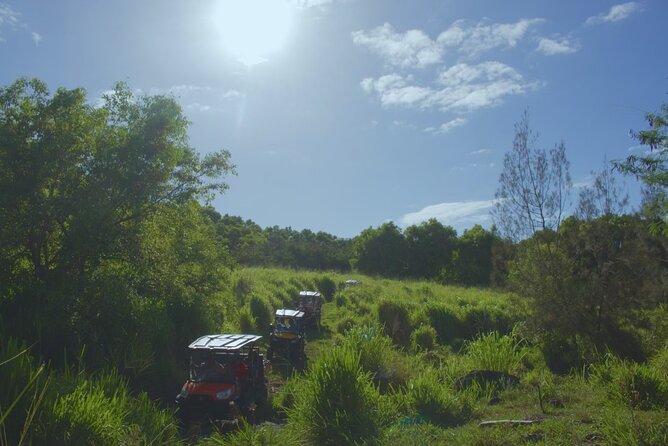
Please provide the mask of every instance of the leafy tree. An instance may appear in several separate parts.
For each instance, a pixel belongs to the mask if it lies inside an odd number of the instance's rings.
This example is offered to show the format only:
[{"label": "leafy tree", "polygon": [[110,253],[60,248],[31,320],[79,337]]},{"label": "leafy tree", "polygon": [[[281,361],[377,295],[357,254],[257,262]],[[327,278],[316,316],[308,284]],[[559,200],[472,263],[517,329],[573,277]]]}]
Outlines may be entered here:
[{"label": "leafy tree", "polygon": [[405,276],[408,269],[407,242],[400,229],[391,221],[382,225],[378,228],[369,228],[365,230],[358,236],[354,240],[356,266],[359,271],[366,274],[375,274],[390,277],[396,277]]},{"label": "leafy tree", "polygon": [[492,232],[486,230],[479,225],[474,225],[473,227],[464,231],[457,244],[457,249],[452,258],[451,266],[449,267],[450,277],[453,281],[466,285],[490,285],[492,270],[492,249],[497,236]]},{"label": "leafy tree", "polygon": [[409,226],[405,231],[405,237],[408,243],[409,257],[409,271],[412,276],[426,278],[436,278],[442,268],[449,264],[457,243],[457,233],[452,227],[443,225],[433,218],[418,225]]},{"label": "leafy tree", "polygon": [[665,257],[668,246],[665,240],[651,235],[642,221],[636,217],[606,215],[590,221],[583,221],[572,218],[565,220],[558,234],[551,233],[541,234],[520,244],[520,254],[511,265],[510,281],[520,293],[531,298],[534,306],[533,318],[536,326],[557,335],[569,337],[580,335],[592,340],[599,347],[610,347],[625,355],[642,354],[624,333],[624,326],[637,323],[639,309],[655,307],[665,299],[664,292],[668,279],[668,268],[659,260]]},{"label": "leafy tree", "polygon": [[[179,309],[205,294],[218,292],[222,287],[220,274],[228,262],[223,249],[215,255],[208,250],[215,245],[215,236],[201,219],[199,200],[226,189],[225,177],[235,172],[227,150],[200,157],[187,142],[187,121],[175,99],[163,96],[135,97],[126,85],[118,83],[99,108],[88,103],[84,89],[58,89],[52,96],[43,81],[22,79],[0,90],[0,216],[0,246],[0,310],[10,331],[15,330],[30,341],[41,339],[42,351],[60,359],[63,348],[76,355],[81,342],[89,342],[106,355],[114,349],[112,344],[125,337],[114,331],[142,325],[146,302],[159,302],[166,318],[185,331],[194,326],[179,319]],[[163,334],[165,323],[153,326]],[[150,229],[160,221],[160,230]]]},{"label": "leafy tree", "polygon": [[650,152],[641,156],[631,155],[623,161],[617,161],[613,163],[621,172],[632,175],[641,180],[649,192],[645,197],[650,199],[645,201],[645,212],[651,217],[653,230],[666,236],[668,235],[668,104],[663,103],[659,113],[647,113],[646,118],[649,128],[639,132],[631,132],[632,137],[637,140],[640,144],[649,146]]},{"label": "leafy tree", "polygon": [[566,157],[564,144],[560,143],[549,151],[535,147],[537,136],[529,127],[528,113],[525,111],[520,121],[515,124],[515,135],[512,149],[504,156],[504,167],[499,179],[499,185],[495,195],[496,204],[492,214],[496,223],[504,235],[516,241],[533,235],[537,232],[546,229],[557,230],[563,217],[572,184],[569,172],[569,163]]}]

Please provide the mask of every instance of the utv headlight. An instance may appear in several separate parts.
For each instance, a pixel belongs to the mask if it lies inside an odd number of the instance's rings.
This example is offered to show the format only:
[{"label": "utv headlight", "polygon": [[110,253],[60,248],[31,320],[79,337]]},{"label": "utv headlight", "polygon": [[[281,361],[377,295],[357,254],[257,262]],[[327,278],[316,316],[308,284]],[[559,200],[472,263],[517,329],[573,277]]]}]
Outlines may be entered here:
[{"label": "utv headlight", "polygon": [[226,389],[226,390],[219,392],[216,393],[216,398],[219,400],[223,400],[227,399],[231,396],[232,392],[232,389],[230,388]]}]

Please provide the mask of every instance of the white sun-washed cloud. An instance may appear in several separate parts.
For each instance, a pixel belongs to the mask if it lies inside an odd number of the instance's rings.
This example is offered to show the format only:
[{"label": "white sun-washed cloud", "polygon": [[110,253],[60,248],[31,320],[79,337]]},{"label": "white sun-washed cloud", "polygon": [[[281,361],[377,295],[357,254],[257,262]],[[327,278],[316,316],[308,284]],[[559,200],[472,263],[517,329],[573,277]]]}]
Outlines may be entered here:
[{"label": "white sun-washed cloud", "polygon": [[513,48],[525,37],[532,28],[544,22],[540,17],[530,19],[521,19],[514,23],[488,23],[488,21],[482,21],[475,25],[469,25],[469,21],[463,20],[457,21],[438,36],[437,42],[445,48],[452,48],[471,57],[475,57],[482,53],[494,49]]},{"label": "white sun-washed cloud", "polygon": [[20,18],[20,14],[12,9],[10,5],[4,3],[0,3],[0,29],[7,27],[16,27],[21,23]]},{"label": "white sun-washed cloud", "polygon": [[420,68],[441,62],[443,47],[433,40],[423,31],[414,29],[401,33],[396,32],[388,22],[380,26],[369,31],[356,31],[352,33],[353,42],[357,45],[365,46],[385,59],[387,63],[401,67],[416,67]]},{"label": "white sun-washed cloud", "polygon": [[403,32],[398,32],[388,23],[367,31],[360,30],[352,33],[352,39],[355,44],[369,48],[373,52],[381,56],[386,63],[393,66],[405,68],[422,68],[432,65],[441,63],[445,51],[454,51],[471,59],[487,51],[499,48],[511,48],[516,46],[529,32],[532,28],[542,23],[544,19],[536,18],[533,19],[522,19],[514,23],[490,23],[483,21],[472,25],[464,20],[456,21],[434,40],[422,30],[414,29]]},{"label": "white sun-washed cloud", "polygon": [[363,80],[361,85],[367,93],[375,94],[384,107],[394,106],[413,107],[421,109],[436,109],[461,113],[471,112],[479,109],[492,107],[501,104],[507,96],[520,95],[538,87],[538,83],[525,81],[521,75],[511,67],[499,62],[484,62],[476,65],[458,64],[442,71],[431,86],[414,85],[414,80],[409,77],[404,78],[396,74],[382,76],[378,79],[368,78]]},{"label": "white sun-washed cloud", "polygon": [[468,154],[474,156],[489,154],[488,153],[492,152],[488,149],[481,149],[479,150],[473,151]]},{"label": "white sun-washed cloud", "polygon": [[459,117],[442,124],[438,128],[430,127],[423,130],[428,133],[435,134],[447,134],[452,130],[458,127],[464,126],[468,121],[466,118]]},{"label": "white sun-washed cloud", "polygon": [[607,13],[602,13],[596,16],[590,17],[585,22],[586,25],[593,25],[618,22],[623,20],[642,9],[640,2],[629,2],[612,6]]},{"label": "white sun-washed cloud", "polygon": [[400,226],[405,227],[422,223],[434,218],[443,224],[452,226],[459,230],[478,224],[485,226],[491,222],[490,212],[494,205],[494,200],[483,200],[481,201],[471,201],[449,202],[432,205],[425,207],[419,211],[405,214],[398,220]]},{"label": "white sun-washed cloud", "polygon": [[579,48],[577,44],[573,42],[566,38],[554,39],[545,38],[541,38],[537,47],[537,51],[549,56],[553,55],[557,55],[570,54],[576,52]]},{"label": "white sun-washed cloud", "polygon": [[40,34],[30,30],[27,24],[23,22],[20,13],[16,11],[8,4],[4,3],[0,3],[0,42],[4,42],[7,40],[3,37],[3,33],[8,30],[14,30],[12,31],[20,30],[24,32],[29,32],[34,43],[38,45],[42,38]]},{"label": "white sun-washed cloud", "polygon": [[186,105],[185,104],[185,109],[189,111],[202,112],[207,112],[211,110],[212,108],[210,105],[198,103],[199,102],[194,102]]}]

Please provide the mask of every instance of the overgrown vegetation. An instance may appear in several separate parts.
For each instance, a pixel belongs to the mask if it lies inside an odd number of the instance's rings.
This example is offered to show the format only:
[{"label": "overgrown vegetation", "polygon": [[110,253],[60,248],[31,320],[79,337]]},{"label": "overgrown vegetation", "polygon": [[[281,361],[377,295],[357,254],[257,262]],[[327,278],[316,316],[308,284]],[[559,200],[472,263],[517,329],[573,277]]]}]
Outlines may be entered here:
[{"label": "overgrown vegetation", "polygon": [[[254,444],[609,444],[668,445],[668,242],[666,238],[666,109],[647,117],[651,128],[635,136],[652,147],[649,156],[616,163],[620,170],[638,176],[652,192],[638,215],[613,215],[622,208],[609,170],[601,174],[595,190],[583,191],[579,217],[563,218],[563,194],[570,182],[563,144],[549,152],[535,150],[526,115],[518,125],[513,152],[507,156],[499,198],[518,193],[529,201],[514,209],[502,209],[504,234],[521,241],[504,240],[498,231],[475,226],[458,237],[454,230],[433,220],[402,230],[390,222],[364,231],[353,240],[341,240],[327,234],[259,227],[252,222],[220,214],[202,204],[212,192],[225,190],[225,177],[235,171],[225,150],[200,159],[186,140],[187,123],[174,99],[167,97],[136,97],[120,83],[99,108],[88,104],[84,90],[59,89],[52,95],[40,81],[22,79],[0,90],[0,216],[0,383],[0,444]],[[243,422],[232,434],[215,431],[189,439],[177,426],[171,402],[187,374],[186,346],[196,337],[213,332],[247,332],[267,335],[275,309],[294,307],[300,289],[319,290],[325,298],[322,326],[307,332],[309,367],[301,374],[277,366],[270,378],[272,401],[257,411],[260,424]],[[515,174],[523,170],[544,174],[545,185],[529,184]],[[533,424],[478,427],[480,420],[526,420]]]}]

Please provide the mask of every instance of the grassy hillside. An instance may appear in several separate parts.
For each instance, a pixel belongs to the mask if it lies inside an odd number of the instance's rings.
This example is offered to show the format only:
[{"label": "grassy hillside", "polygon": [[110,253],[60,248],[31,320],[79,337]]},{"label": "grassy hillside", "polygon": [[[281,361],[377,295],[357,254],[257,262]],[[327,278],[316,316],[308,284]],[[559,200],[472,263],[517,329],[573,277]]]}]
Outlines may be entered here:
[{"label": "grassy hillside", "polygon": [[[303,373],[276,362],[270,376],[272,394],[269,404],[260,410],[260,424],[242,424],[238,432],[186,438],[179,434],[173,407],[153,403],[136,380],[132,385],[111,368],[90,373],[75,363],[58,372],[36,362],[25,352],[26,346],[11,340],[3,341],[0,357],[4,401],[18,401],[1,415],[0,444],[40,444],[48,439],[55,444],[177,444],[228,445],[340,444],[419,445],[447,444],[468,445],[565,444],[668,445],[668,348],[661,333],[653,332],[646,335],[663,345],[647,363],[635,363],[604,352],[573,351],[572,346],[554,343],[549,334],[528,326],[529,305],[512,293],[484,289],[448,287],[426,282],[377,279],[359,275],[251,268],[233,271],[228,292],[220,294],[211,309],[224,313],[219,332],[252,332],[267,335],[274,309],[291,307],[301,289],[319,289],[326,297],[321,328],[307,331],[309,364]],[[166,370],[165,383],[184,381],[187,375],[185,361],[178,370]],[[587,364],[562,373],[556,365],[571,364],[586,356]],[[481,426],[481,421],[520,420],[525,424],[509,423]],[[665,320],[665,311],[659,308],[652,317]],[[345,287],[346,279],[356,279],[360,284]],[[176,387],[161,393],[177,394]]]},{"label": "grassy hillside", "polygon": [[[646,364],[627,362],[601,351],[592,365],[559,375],[552,372],[545,358],[555,355],[547,334],[531,332],[526,325],[528,306],[514,294],[478,289],[440,286],[433,283],[376,279],[362,276],[314,273],[267,269],[243,269],[233,279],[242,318],[251,299],[264,299],[271,308],[289,307],[300,289],[325,289],[336,285],[324,307],[323,329],[309,332],[308,354],[311,362],[305,374],[290,374],[278,367],[271,378],[275,392],[269,417],[278,424],[251,426],[234,435],[210,437],[204,444],[284,444],[287,440],[301,444],[449,444],[492,445],[537,444],[668,444],[668,349],[664,348]],[[483,380],[484,374],[470,374],[482,370],[501,372],[520,380]],[[521,425],[505,423],[482,428],[478,423],[491,420],[522,420],[532,422]],[[358,279],[359,285],[344,287],[345,279]]]}]

